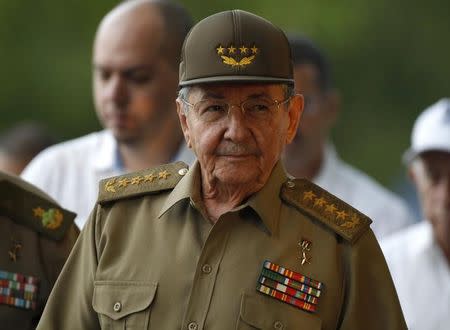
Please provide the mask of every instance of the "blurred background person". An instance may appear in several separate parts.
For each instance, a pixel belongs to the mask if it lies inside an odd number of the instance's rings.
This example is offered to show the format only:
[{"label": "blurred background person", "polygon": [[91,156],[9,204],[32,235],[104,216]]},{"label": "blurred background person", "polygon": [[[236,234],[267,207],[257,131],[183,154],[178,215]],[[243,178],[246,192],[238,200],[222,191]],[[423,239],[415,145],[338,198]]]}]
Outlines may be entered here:
[{"label": "blurred background person", "polygon": [[56,140],[52,134],[51,135],[45,126],[39,123],[29,121],[31,122],[22,122],[17,124],[0,134],[0,171],[4,171],[11,174],[19,175],[30,161],[40,152],[46,148],[56,143]]},{"label": "blurred background person", "polygon": [[340,112],[340,97],[333,85],[330,64],[321,50],[309,39],[293,35],[289,37],[294,64],[295,91],[304,95],[305,101],[305,107],[296,136],[292,143],[286,147],[283,159],[288,173],[296,177],[309,179],[364,213],[373,220],[372,229],[378,239],[411,223],[412,217],[403,201],[398,197],[383,187],[366,174],[346,163],[340,159],[330,138],[331,131],[335,124]]},{"label": "blurred background person", "polygon": [[66,207],[75,211],[78,215],[76,222],[81,229],[94,204],[98,193],[98,181],[103,178],[179,160],[190,163],[195,159],[193,153],[186,147],[177,118],[175,101],[178,82],[178,65],[182,43],[192,24],[189,14],[181,5],[171,1],[131,0],[120,4],[104,17],[97,30],[93,50],[93,72],[94,100],[97,115],[105,130],[87,135],[52,147],[36,157],[24,171],[23,178],[41,188]]},{"label": "blurred background person", "polygon": [[0,318],[0,329],[5,330],[28,330],[35,329],[40,318],[51,290],[79,234],[79,230],[74,224],[75,214],[63,209],[54,201],[40,190],[16,177],[0,171]]},{"label": "blurred background person", "polygon": [[441,100],[425,110],[417,119],[412,130],[410,149],[405,153],[404,159],[407,164],[410,176],[417,190],[425,220],[393,235],[382,241],[381,245],[391,272],[409,329],[414,330],[424,329],[441,330],[448,329],[450,322],[450,169],[450,98]]}]

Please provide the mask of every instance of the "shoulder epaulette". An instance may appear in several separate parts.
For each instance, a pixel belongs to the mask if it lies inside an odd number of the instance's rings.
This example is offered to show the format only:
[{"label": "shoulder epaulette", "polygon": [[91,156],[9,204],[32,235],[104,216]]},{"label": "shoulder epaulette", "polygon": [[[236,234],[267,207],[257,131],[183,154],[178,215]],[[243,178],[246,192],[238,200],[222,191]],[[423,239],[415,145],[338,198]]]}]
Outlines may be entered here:
[{"label": "shoulder epaulette", "polygon": [[188,171],[188,166],[183,162],[174,162],[176,163],[166,164],[153,168],[131,173],[124,175],[110,178],[100,181],[98,203],[102,204],[103,203],[121,199],[139,196],[149,193],[172,189]]},{"label": "shoulder epaulette", "polygon": [[291,179],[282,185],[281,195],[281,199],[287,203],[295,207],[300,211],[306,213],[332,229],[343,238],[353,243],[368,229],[372,221],[366,216],[351,206],[325,190],[311,182],[305,179]]},{"label": "shoulder epaulette", "polygon": [[66,232],[73,224],[76,214],[62,208],[53,200],[35,187],[30,185],[16,177],[10,177],[2,173],[2,177],[0,181],[0,190],[1,194],[0,201],[0,213],[6,216],[15,222],[28,227],[35,231],[52,240],[59,240],[63,238]]}]

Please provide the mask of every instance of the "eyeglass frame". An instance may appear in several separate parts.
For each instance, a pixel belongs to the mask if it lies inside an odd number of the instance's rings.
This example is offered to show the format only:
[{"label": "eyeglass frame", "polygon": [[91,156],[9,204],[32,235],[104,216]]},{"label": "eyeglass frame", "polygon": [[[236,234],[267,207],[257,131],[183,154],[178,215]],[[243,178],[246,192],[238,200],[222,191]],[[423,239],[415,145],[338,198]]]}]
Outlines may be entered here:
[{"label": "eyeglass frame", "polygon": [[[296,93],[291,95],[282,101],[274,100],[269,97],[268,98],[273,103],[270,107],[276,106],[278,110],[283,105],[291,101],[292,98],[297,95],[302,95],[297,93]],[[246,99],[239,104],[235,104],[224,102],[223,103],[227,105],[227,117],[228,117],[230,113],[230,109],[233,107],[238,107],[240,108],[242,113],[245,115],[245,109],[243,108],[243,104],[253,99]],[[191,103],[184,98],[180,96],[177,98],[186,105],[190,106],[194,109],[197,104],[201,102],[207,101],[208,99],[201,100],[195,103]]]}]

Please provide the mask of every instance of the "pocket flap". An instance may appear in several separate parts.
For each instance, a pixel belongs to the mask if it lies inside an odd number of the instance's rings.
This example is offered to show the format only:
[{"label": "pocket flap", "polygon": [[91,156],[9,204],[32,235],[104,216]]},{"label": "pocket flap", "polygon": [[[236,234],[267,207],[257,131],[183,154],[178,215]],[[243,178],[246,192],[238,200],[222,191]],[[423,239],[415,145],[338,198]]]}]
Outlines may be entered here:
[{"label": "pocket flap", "polygon": [[103,314],[114,320],[118,320],[127,315],[141,311],[149,307],[155,296],[157,288],[157,283],[149,282],[121,281],[96,281],[94,284],[93,300],[92,304],[95,311],[100,314]]},{"label": "pocket flap", "polygon": [[259,329],[299,329],[299,328],[312,330],[321,329],[321,321],[319,317],[280,301],[270,297],[264,296],[258,293],[243,293],[241,301],[240,314],[240,318],[247,324]]}]

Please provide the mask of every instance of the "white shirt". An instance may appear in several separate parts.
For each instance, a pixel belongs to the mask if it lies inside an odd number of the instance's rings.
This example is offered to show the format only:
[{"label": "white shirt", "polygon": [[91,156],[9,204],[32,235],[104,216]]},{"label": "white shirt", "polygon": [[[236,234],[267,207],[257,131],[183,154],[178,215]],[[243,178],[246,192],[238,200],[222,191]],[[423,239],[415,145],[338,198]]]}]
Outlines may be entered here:
[{"label": "white shirt", "polygon": [[411,220],[413,217],[407,207],[405,202],[364,173],[344,162],[339,158],[333,146],[328,144],[325,152],[323,165],[318,175],[312,181],[322,187],[368,216],[373,222],[371,227],[378,239],[413,223]]},{"label": "white shirt", "polygon": [[[77,213],[75,221],[79,228],[83,227],[96,201],[98,193],[98,182],[102,179],[109,177],[124,174],[124,170],[120,165],[117,142],[110,131],[104,129],[103,131],[91,133],[87,135],[49,147],[34,158],[21,174],[22,178],[44,190],[64,207]],[[173,160],[181,160],[191,165],[195,158],[194,154],[183,144]]]},{"label": "white shirt", "polygon": [[434,238],[432,227],[428,221],[422,221],[382,241],[381,245],[394,282],[409,330],[450,330],[450,270],[449,265],[443,253]]}]

